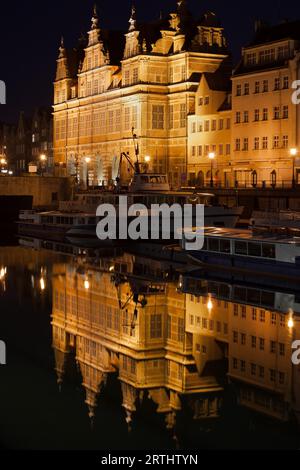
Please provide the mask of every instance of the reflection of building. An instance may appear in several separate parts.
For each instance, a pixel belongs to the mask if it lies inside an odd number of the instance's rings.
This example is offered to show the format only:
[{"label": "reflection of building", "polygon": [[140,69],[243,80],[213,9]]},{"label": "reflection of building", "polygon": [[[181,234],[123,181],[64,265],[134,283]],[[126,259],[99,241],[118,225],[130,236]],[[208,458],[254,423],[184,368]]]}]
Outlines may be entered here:
[{"label": "reflection of building", "polygon": [[77,175],[85,183],[88,175],[91,183],[97,184],[117,176],[117,163],[121,152],[128,151],[133,155],[132,132],[133,126],[140,139],[140,157],[150,156],[154,170],[169,173],[172,184],[176,186],[184,182],[187,169],[187,116],[195,111],[195,100],[201,74],[207,71],[211,76],[229,58],[222,27],[212,12],[207,13],[196,22],[186,9],[186,0],[179,0],[177,11],[171,13],[169,17],[149,24],[140,24],[136,19],[136,10],[132,9],[129,30],[125,35],[101,29],[96,10],[93,15],[91,29],[88,34],[88,42],[81,41],[76,57],[67,51],[62,42],[57,65],[54,105],[54,144],[55,162],[59,171]]},{"label": "reflection of building", "polygon": [[177,293],[176,286],[163,280],[164,269],[169,267],[153,261],[143,264],[133,256],[123,255],[125,257],[102,263],[101,269],[82,264],[57,264],[54,270],[53,285],[53,345],[55,353],[58,382],[62,382],[68,353],[75,349],[77,362],[80,368],[86,393],[86,402],[89,408],[90,417],[94,416],[98,395],[105,386],[108,375],[117,371],[121,386],[126,419],[129,425],[134,414],[144,397],[150,398],[157,406],[157,412],[165,415],[167,428],[174,428],[177,413],[186,401],[192,409],[195,418],[212,417],[218,416],[220,405],[220,393],[222,389],[213,377],[199,370],[193,355],[193,344],[192,335],[185,330],[185,297]]},{"label": "reflection of building", "polygon": [[[291,361],[292,353],[291,345],[294,339],[300,336],[298,316],[300,309],[298,294],[285,294],[277,292],[265,291],[260,288],[254,288],[198,279],[192,276],[181,280],[182,291],[189,293],[187,297],[187,331],[193,332],[196,343],[195,348],[199,361],[216,361],[225,355],[229,359],[228,375],[230,382],[234,384],[240,404],[262,413],[284,421],[290,419],[292,414],[299,416],[299,367],[293,366]],[[292,311],[294,315],[294,328],[289,328],[289,322]]]}]

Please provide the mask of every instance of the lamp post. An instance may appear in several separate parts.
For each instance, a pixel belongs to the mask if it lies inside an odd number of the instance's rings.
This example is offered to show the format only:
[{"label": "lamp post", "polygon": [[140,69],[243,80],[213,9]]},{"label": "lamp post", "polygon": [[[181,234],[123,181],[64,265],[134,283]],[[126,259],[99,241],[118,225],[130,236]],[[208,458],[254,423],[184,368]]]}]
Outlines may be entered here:
[{"label": "lamp post", "polygon": [[216,156],[214,152],[210,152],[208,156],[211,162],[211,170],[210,187],[212,188],[214,187],[213,172],[213,164],[215,157]]},{"label": "lamp post", "polygon": [[41,170],[41,175],[44,176],[45,164],[47,160],[47,156],[45,154],[41,154],[40,156]]},{"label": "lamp post", "polygon": [[85,160],[87,167],[87,171],[86,184],[88,190],[89,187],[89,165],[91,161],[91,158],[90,157],[86,157]]},{"label": "lamp post", "polygon": [[297,148],[291,148],[290,150],[290,154],[292,158],[292,164],[293,162],[292,169],[293,173],[292,178],[292,186],[294,189],[296,185],[295,174],[295,159],[297,155],[298,151]]}]

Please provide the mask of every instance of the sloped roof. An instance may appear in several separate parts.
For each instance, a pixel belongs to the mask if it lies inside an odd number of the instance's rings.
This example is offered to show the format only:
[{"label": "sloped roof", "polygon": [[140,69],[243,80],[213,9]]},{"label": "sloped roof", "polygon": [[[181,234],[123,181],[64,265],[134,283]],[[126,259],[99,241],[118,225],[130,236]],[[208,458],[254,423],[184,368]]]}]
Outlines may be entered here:
[{"label": "sloped roof", "polygon": [[282,23],[275,25],[271,26],[264,24],[261,27],[257,32],[253,40],[247,47],[253,46],[266,43],[290,38],[291,39],[296,39],[300,40],[300,21],[299,20],[291,22],[286,21]]}]

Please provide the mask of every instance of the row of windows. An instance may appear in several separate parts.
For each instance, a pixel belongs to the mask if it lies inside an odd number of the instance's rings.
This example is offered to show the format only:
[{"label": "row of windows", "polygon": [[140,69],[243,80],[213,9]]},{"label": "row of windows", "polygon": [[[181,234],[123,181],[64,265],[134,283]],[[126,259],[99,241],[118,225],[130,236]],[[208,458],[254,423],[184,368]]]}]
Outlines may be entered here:
[{"label": "row of windows", "polygon": [[254,66],[258,64],[264,64],[276,61],[277,60],[279,61],[288,58],[290,54],[289,45],[280,46],[277,48],[270,48],[258,51],[254,51],[246,53],[246,64],[249,66]]},{"label": "row of windows", "polygon": [[223,145],[225,144],[219,144],[219,146],[214,145],[208,146],[210,145],[206,145],[192,146],[191,148],[191,152],[190,152],[193,157],[199,156],[200,157],[204,156],[208,156],[210,152],[212,152],[216,153],[218,148],[218,155],[221,156],[226,155],[230,155],[231,151],[231,145],[229,144]]},{"label": "row of windows", "polygon": [[198,123],[198,127],[196,122],[192,123],[191,131],[192,133],[201,132],[207,132],[211,131],[224,130],[225,127],[228,131],[231,127],[231,120],[232,119],[228,118],[226,120],[222,119],[216,120],[218,119],[208,120],[202,121]]},{"label": "row of windows", "polygon": [[[285,327],[286,322],[285,317],[285,316],[281,314],[271,313],[270,316],[270,321],[271,325],[276,326],[278,323],[281,327]],[[244,305],[234,304],[234,316],[236,317],[241,316],[242,320],[247,318],[247,309],[246,305]],[[258,315],[258,311],[257,308],[252,308],[251,315],[253,321],[257,321],[259,319],[260,322],[265,323],[266,319],[266,313],[264,310],[260,310]]]},{"label": "row of windows", "polygon": [[[275,341],[271,340],[270,342],[270,346],[269,351],[271,354],[275,354],[279,353],[280,356],[285,357],[286,351],[285,344],[283,343],[278,343]],[[257,348],[261,351],[265,351],[266,349],[266,342],[264,338],[258,338],[255,336],[249,336],[251,347],[253,349],[257,349]],[[233,342],[236,344],[241,344],[242,346],[246,346],[247,344],[247,335],[244,333],[240,333],[240,335],[237,331],[233,331]]]},{"label": "row of windows", "polygon": [[[223,323],[223,324],[219,321],[217,321],[203,317],[198,316],[190,315],[190,322],[191,326],[195,326],[200,328],[206,330],[213,332],[215,331],[220,334],[223,333],[224,335],[228,335],[228,325],[227,323]],[[206,301],[207,303],[207,298]]]},{"label": "row of windows", "polygon": [[[289,136],[284,134],[280,143],[280,136],[276,135],[277,136],[273,136],[272,145],[272,149],[277,149],[281,148],[286,149],[289,147]],[[253,150],[269,150],[269,136],[265,136],[261,138],[259,137],[255,137],[253,143]],[[249,139],[244,137],[242,146],[242,141],[239,137],[235,141],[235,151],[249,151]]]},{"label": "row of windows", "polygon": [[[274,369],[270,369],[269,372],[269,378],[270,382],[275,383],[277,383],[277,380],[280,385],[284,385],[286,380],[286,377],[284,372],[278,372]],[[265,367],[258,365],[254,363],[250,363],[249,366],[249,370],[250,374],[254,377],[259,377],[260,379],[264,379],[265,377]],[[232,362],[234,371],[239,369],[240,368],[241,373],[246,373],[247,369],[247,366],[246,361],[233,358]]]},{"label": "row of windows", "polygon": [[[273,88],[269,85],[269,80],[257,81],[254,84],[253,90],[253,94],[264,93],[271,91],[278,91],[282,89],[284,90],[289,89],[289,76],[282,77],[284,78],[278,77],[275,78],[273,84]],[[250,86],[249,82],[245,82],[243,86],[239,83],[236,87],[236,96],[250,95]]]},{"label": "row of windows", "polygon": [[[283,107],[277,106],[273,107],[273,120],[285,119],[289,119],[289,106],[287,105],[281,106]],[[263,108],[262,111],[259,109],[254,109],[253,122],[257,122],[261,120],[264,121],[269,121],[269,108]],[[235,124],[245,123],[249,123],[249,112],[245,111],[242,113],[238,110],[235,115]]]}]

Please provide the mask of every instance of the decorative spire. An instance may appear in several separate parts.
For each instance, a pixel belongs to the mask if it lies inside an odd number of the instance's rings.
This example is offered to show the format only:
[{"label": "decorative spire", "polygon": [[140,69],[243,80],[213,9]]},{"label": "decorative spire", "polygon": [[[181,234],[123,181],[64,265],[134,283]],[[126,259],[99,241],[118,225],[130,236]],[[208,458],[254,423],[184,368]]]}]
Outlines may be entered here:
[{"label": "decorative spire", "polygon": [[59,49],[59,59],[66,58],[66,51],[64,43],[64,38],[62,35],[61,40],[61,41]]},{"label": "decorative spire", "polygon": [[97,9],[96,3],[94,6],[92,20],[92,27],[91,29],[93,30],[98,29],[99,23],[99,19]]},{"label": "decorative spire", "polygon": [[132,4],[131,15],[130,19],[129,20],[129,24],[130,24],[129,28],[129,32],[137,30],[136,29],[137,24],[136,17],[136,8],[134,4]]}]

